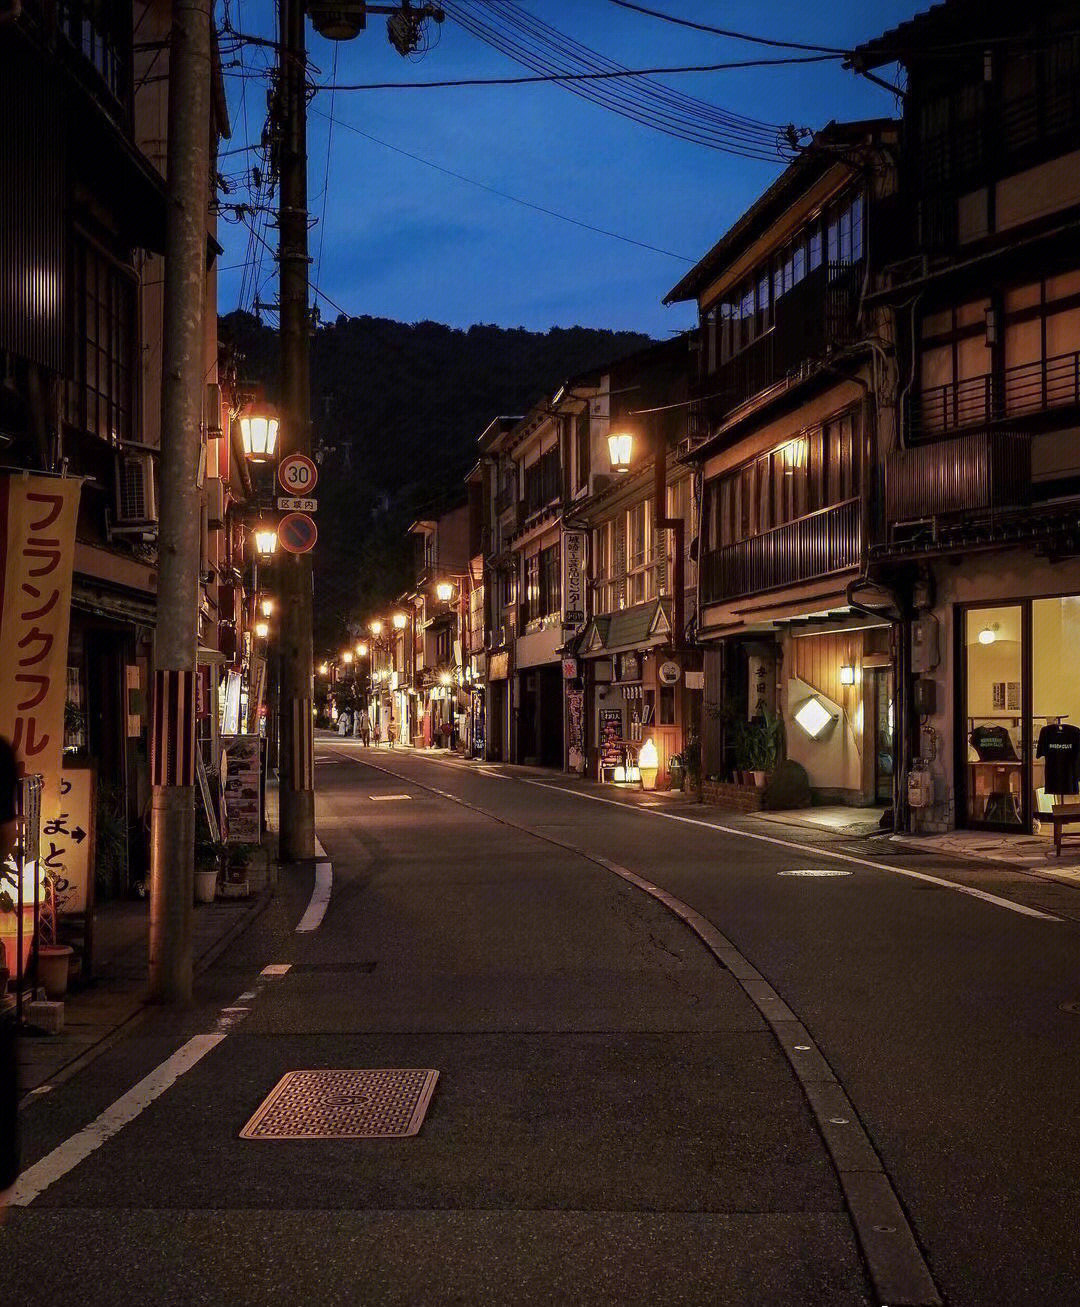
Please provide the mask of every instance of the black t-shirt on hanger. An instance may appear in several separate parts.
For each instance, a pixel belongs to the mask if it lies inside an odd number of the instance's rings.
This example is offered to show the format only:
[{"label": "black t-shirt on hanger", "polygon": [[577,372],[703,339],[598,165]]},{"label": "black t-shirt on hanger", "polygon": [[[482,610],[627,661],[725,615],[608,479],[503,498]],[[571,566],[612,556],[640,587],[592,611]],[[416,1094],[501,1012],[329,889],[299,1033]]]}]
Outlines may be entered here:
[{"label": "black t-shirt on hanger", "polygon": [[1036,750],[1036,757],[1045,759],[1044,792],[1053,795],[1074,795],[1080,792],[1080,727],[1063,723],[1055,724],[1051,723],[1043,727],[1039,735]]},{"label": "black t-shirt on hanger", "polygon": [[970,742],[977,752],[980,761],[1017,761],[1017,756],[1007,729],[1001,726],[982,725],[974,728],[970,736]]}]

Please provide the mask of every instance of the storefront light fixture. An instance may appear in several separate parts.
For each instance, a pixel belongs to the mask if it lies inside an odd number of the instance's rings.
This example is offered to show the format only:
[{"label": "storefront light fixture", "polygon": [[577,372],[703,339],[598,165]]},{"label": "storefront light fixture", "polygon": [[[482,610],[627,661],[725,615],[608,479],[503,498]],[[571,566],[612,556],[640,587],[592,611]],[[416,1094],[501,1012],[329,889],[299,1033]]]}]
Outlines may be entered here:
[{"label": "storefront light fixture", "polygon": [[856,679],[856,670],[853,664],[845,664],[840,666],[840,684],[846,686],[854,686]]},{"label": "storefront light fixture", "polygon": [[393,626],[396,630],[400,631],[404,630],[407,624],[407,617],[404,613],[398,612],[393,614],[392,621]]},{"label": "storefront light fixture", "polygon": [[275,410],[268,405],[258,405],[254,411],[240,415],[241,438],[245,456],[248,461],[254,463],[261,463],[270,461],[274,458],[277,444],[279,420]]},{"label": "storefront light fixture", "polygon": [[254,633],[257,638],[264,641],[268,638],[270,629],[268,621],[260,620],[254,624]]},{"label": "storefront light fixture", "polygon": [[978,642],[983,645],[988,645],[992,644],[996,641],[999,624],[995,623],[989,623],[978,633]]},{"label": "storefront light fixture", "polygon": [[816,696],[811,696],[805,700],[794,714],[794,720],[811,739],[818,739],[836,719],[835,715],[827,709],[821,699]]},{"label": "storefront light fixture", "polygon": [[436,586],[436,595],[439,601],[443,603],[449,603],[453,597],[453,585],[449,582],[439,582]]},{"label": "storefront light fixture", "polygon": [[651,790],[655,788],[656,777],[659,766],[659,759],[656,747],[651,737],[646,739],[639,750],[638,759],[638,767],[643,790]]},{"label": "storefront light fixture", "polygon": [[634,437],[632,432],[623,431],[613,433],[608,436],[608,444],[610,464],[613,472],[620,473],[628,471],[632,461]]}]

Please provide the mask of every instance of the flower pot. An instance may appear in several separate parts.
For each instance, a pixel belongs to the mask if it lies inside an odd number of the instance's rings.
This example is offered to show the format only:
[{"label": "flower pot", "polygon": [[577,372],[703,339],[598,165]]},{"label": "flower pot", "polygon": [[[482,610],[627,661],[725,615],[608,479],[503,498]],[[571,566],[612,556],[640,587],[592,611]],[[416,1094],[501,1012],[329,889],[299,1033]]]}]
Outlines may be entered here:
[{"label": "flower pot", "polygon": [[763,770],[752,770],[749,774],[755,787],[760,789],[765,787],[767,773]]},{"label": "flower pot", "polygon": [[63,998],[67,992],[70,967],[70,961],[73,955],[73,947],[66,945],[53,944],[39,946],[38,954],[37,973],[38,982],[44,987],[48,999],[55,1000]]},{"label": "flower pot", "polygon": [[211,903],[215,900],[217,888],[218,873],[216,868],[206,869],[197,868],[195,872],[195,902],[204,904]]}]

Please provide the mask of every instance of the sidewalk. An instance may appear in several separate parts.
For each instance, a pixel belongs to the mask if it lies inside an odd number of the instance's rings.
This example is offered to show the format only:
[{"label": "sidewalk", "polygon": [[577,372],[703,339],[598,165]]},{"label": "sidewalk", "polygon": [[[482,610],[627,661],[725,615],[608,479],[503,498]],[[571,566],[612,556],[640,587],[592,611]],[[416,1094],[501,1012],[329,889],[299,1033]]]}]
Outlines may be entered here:
[{"label": "sidewalk", "polygon": [[[19,1041],[20,1084],[23,1094],[39,1093],[65,1079],[105,1049],[120,1030],[145,1012],[148,963],[149,901],[118,900],[102,904],[95,914],[94,975],[91,983],[70,989],[66,995],[64,1029],[59,1035],[39,1035],[28,1031]],[[242,933],[268,905],[273,891],[268,887],[249,898],[195,906],[193,922],[193,949],[196,977],[207,969],[238,935]]]}]

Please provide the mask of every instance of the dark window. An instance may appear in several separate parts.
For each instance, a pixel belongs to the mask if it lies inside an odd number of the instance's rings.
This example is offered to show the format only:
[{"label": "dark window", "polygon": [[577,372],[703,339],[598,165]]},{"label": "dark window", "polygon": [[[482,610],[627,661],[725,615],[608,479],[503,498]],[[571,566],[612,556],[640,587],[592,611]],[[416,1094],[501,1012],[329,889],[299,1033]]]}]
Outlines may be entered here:
[{"label": "dark window", "polygon": [[539,611],[536,615],[544,618],[561,610],[561,590],[559,570],[560,560],[560,546],[556,544],[540,552],[539,559]]},{"label": "dark window", "polygon": [[534,554],[525,560],[525,572],[524,581],[525,589],[522,608],[523,621],[527,623],[540,615],[539,604],[540,576],[540,554]]},{"label": "dark window", "polygon": [[554,445],[535,462],[525,469],[524,478],[524,499],[526,515],[531,515],[561,497],[560,476],[560,461],[558,445]]},{"label": "dark window", "polygon": [[135,289],[132,274],[88,242],[77,242],[73,256],[73,302],[75,314],[71,379],[67,389],[66,419],[69,424],[115,444],[132,438]]},{"label": "dark window", "polygon": [[[116,100],[124,101],[127,89],[127,64],[132,26],[130,5],[107,3],[103,0],[61,0],[57,12],[57,24],[60,31],[94,68]],[[127,20],[124,24],[125,9]]]},{"label": "dark window", "polygon": [[675,688],[671,686],[660,686],[659,725],[675,725]]}]

